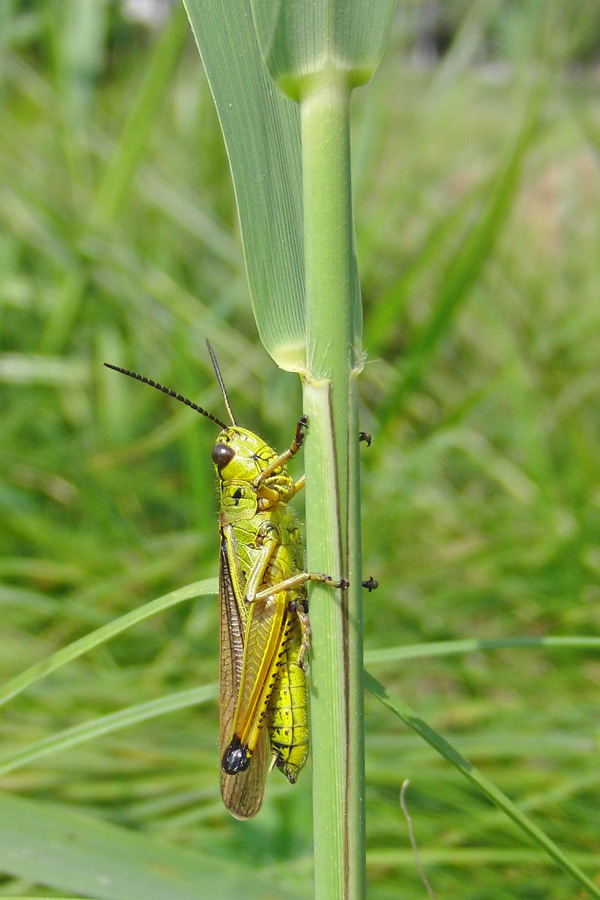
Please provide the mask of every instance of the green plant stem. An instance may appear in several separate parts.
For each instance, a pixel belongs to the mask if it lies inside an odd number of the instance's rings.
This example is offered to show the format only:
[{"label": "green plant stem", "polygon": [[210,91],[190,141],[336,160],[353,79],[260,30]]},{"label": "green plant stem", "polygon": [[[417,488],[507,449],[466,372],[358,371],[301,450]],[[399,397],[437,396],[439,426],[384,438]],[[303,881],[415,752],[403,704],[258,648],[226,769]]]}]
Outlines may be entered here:
[{"label": "green plant stem", "polygon": [[329,71],[307,80],[300,99],[302,142],[306,287],[307,369],[303,382],[304,410],[310,418],[305,453],[306,477],[307,562],[309,570],[351,579],[351,589],[334,593],[330,588],[314,584],[310,594],[313,637],[311,660],[311,719],[313,776],[315,895],[318,900],[365,896],[364,763],[362,716],[362,636],[357,629],[360,624],[360,543],[355,532],[360,519],[358,492],[356,397],[350,399],[350,377],[354,364],[356,310],[359,294],[354,250],[350,171],[349,91],[342,75]]}]

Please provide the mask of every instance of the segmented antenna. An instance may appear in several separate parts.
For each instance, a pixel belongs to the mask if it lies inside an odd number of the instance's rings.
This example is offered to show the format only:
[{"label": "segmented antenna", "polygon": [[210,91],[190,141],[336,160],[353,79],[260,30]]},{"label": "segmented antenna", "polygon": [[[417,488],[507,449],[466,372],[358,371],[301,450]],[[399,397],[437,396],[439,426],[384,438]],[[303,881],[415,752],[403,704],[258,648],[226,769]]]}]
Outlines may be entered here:
[{"label": "segmented antenna", "polygon": [[[227,429],[227,425],[210,413],[198,405],[169,388],[146,377],[134,372],[108,363],[104,363],[105,366],[122,374],[126,375],[165,393],[201,414],[223,429]],[[222,390],[224,390],[218,369],[217,373]],[[231,416],[228,402],[225,394],[227,408]],[[211,357],[215,363],[214,357],[211,350]]]},{"label": "segmented antenna", "polygon": [[214,352],[207,338],[206,342],[213,366],[221,389],[225,404],[227,410],[232,423],[234,426],[238,425],[232,411],[227,393],[220,371]]}]

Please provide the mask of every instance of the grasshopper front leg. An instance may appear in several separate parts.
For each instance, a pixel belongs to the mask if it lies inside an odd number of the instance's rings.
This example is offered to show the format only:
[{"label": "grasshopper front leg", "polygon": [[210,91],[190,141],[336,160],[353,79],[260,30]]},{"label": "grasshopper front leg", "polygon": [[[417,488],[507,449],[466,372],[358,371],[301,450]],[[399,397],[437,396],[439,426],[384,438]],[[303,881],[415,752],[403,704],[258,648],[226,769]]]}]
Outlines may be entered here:
[{"label": "grasshopper front leg", "polygon": [[275,471],[285,465],[299,450],[303,443],[305,434],[305,430],[308,424],[308,416],[304,414],[298,419],[295,436],[289,448],[281,454],[266,467],[254,481],[253,486],[258,489]]}]

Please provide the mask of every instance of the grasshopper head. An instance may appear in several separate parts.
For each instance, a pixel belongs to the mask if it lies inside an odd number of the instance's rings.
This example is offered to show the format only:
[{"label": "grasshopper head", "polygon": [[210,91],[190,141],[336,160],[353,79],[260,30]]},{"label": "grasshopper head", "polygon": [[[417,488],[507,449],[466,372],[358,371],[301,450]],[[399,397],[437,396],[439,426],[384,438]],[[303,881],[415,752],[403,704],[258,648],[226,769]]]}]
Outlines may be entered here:
[{"label": "grasshopper head", "polygon": [[212,452],[212,458],[222,482],[234,480],[238,481],[254,482],[267,466],[277,458],[277,453],[270,447],[256,434],[248,430],[236,426],[226,428],[220,432]]}]

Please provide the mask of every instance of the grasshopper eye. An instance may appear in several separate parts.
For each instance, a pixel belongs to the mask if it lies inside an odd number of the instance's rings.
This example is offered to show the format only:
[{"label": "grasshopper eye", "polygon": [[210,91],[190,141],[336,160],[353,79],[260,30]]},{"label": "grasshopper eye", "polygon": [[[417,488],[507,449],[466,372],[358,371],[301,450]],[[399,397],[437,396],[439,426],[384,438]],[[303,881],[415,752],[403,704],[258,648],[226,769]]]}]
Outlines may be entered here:
[{"label": "grasshopper eye", "polygon": [[219,470],[229,463],[235,457],[235,450],[230,446],[223,443],[218,443],[214,445],[212,452],[212,460]]}]

